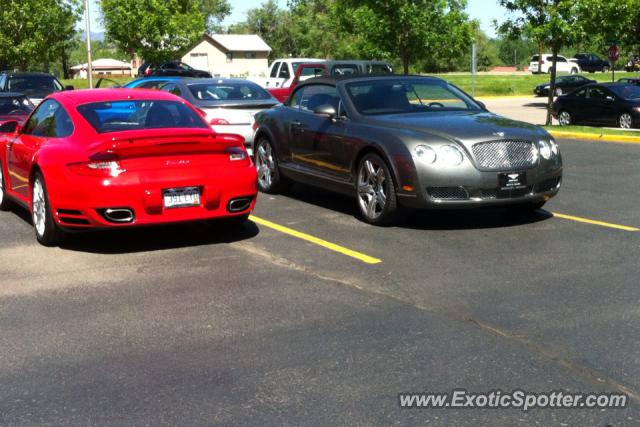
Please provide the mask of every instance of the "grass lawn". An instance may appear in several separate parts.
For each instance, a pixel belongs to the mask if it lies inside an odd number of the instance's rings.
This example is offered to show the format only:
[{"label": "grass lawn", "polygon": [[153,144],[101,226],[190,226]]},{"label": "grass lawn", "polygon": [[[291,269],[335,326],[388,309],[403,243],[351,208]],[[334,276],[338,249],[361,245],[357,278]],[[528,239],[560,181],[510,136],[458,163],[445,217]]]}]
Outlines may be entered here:
[{"label": "grass lawn", "polygon": [[570,132],[604,135],[627,136],[640,137],[640,131],[631,131],[608,129],[603,128],[599,127],[579,126],[563,126],[556,125],[552,126],[543,126],[547,131]]},{"label": "grass lawn", "polygon": [[[66,79],[64,80],[60,80],[63,85],[72,85],[76,89],[84,89],[88,88],[88,79]],[[105,77],[116,82],[119,84],[123,84],[133,80],[133,78],[127,77]],[[93,82],[94,87],[98,80],[99,79],[94,77]],[[108,87],[107,85],[102,87]]]},{"label": "grass lawn", "polygon": [[[475,96],[482,96],[518,95],[529,96],[533,96],[533,90],[536,85],[549,82],[549,75],[536,75],[528,74],[524,75],[520,74],[515,75],[488,75],[484,74],[476,76],[476,85]],[[471,75],[444,74],[438,76],[454,84],[471,94]],[[583,75],[587,78],[601,82],[611,82],[611,73],[584,73]],[[640,77],[639,73],[632,73],[616,72],[615,80],[624,77]]]}]

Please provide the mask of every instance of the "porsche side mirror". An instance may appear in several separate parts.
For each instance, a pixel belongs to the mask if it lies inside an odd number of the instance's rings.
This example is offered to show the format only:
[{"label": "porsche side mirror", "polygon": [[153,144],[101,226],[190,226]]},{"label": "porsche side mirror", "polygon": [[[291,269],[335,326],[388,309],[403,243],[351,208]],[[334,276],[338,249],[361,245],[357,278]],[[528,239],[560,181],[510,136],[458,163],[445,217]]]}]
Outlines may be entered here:
[{"label": "porsche side mirror", "polygon": [[21,129],[19,122],[14,120],[10,120],[5,122],[0,125],[0,133],[19,133]]},{"label": "porsche side mirror", "polygon": [[324,104],[317,107],[313,110],[314,114],[325,117],[329,119],[334,119],[337,115],[337,113],[335,107],[329,104]]},{"label": "porsche side mirror", "polygon": [[74,86],[72,85],[67,85],[63,88],[67,91],[72,90],[74,90]]},{"label": "porsche side mirror", "polygon": [[480,105],[479,106],[483,109],[482,110],[488,111],[488,110],[485,103],[476,100],[476,103]]}]

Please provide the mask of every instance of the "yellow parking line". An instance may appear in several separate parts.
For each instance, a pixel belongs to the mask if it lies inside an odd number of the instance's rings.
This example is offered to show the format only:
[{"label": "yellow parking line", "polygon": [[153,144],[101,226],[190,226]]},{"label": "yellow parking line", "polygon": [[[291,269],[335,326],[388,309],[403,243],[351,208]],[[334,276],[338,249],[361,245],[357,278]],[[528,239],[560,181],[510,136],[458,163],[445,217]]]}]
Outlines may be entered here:
[{"label": "yellow parking line", "polygon": [[640,231],[640,228],[633,227],[616,224],[600,221],[569,215],[553,212],[553,216],[564,219],[594,225],[627,231],[636,232]]},{"label": "yellow parking line", "polygon": [[249,220],[272,229],[312,243],[356,259],[368,264],[374,264],[381,263],[382,260],[364,254],[318,238],[269,221],[252,215]]}]

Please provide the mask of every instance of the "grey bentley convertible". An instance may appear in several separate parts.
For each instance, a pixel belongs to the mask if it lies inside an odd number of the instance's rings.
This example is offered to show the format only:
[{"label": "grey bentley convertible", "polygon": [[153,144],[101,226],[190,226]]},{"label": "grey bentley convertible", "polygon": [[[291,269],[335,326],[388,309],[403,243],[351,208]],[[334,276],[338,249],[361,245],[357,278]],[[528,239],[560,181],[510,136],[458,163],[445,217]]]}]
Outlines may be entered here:
[{"label": "grey bentley convertible", "polygon": [[260,191],[270,193],[282,191],[293,180],[356,196],[362,219],[373,224],[389,223],[401,207],[416,208],[462,208],[488,206],[504,206],[521,211],[536,210],[559,191],[562,175],[561,155],[553,138],[540,127],[507,119],[488,112],[484,105],[441,78],[395,75],[337,78],[321,77],[308,80],[298,86],[285,103],[256,114],[255,161],[258,171]]}]

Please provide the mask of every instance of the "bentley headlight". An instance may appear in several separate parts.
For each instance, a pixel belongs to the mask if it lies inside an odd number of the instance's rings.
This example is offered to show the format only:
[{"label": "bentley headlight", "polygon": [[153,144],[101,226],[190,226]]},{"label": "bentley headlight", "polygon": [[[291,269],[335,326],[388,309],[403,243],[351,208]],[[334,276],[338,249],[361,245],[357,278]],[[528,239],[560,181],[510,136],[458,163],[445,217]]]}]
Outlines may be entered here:
[{"label": "bentley headlight", "polygon": [[424,163],[431,164],[435,162],[437,157],[436,153],[434,149],[426,145],[419,145],[414,148],[415,157]]},{"label": "bentley headlight", "polygon": [[550,144],[552,153],[556,156],[559,154],[559,149],[557,143],[552,139],[551,138],[549,142]]},{"label": "bentley headlight", "polygon": [[461,151],[456,147],[452,145],[445,145],[439,148],[440,153],[440,157],[443,162],[450,165],[458,165],[462,163],[464,157]]},{"label": "bentley headlight", "polygon": [[538,143],[538,147],[540,154],[545,160],[549,160],[551,158],[552,150],[550,144],[546,141],[541,139]]}]

